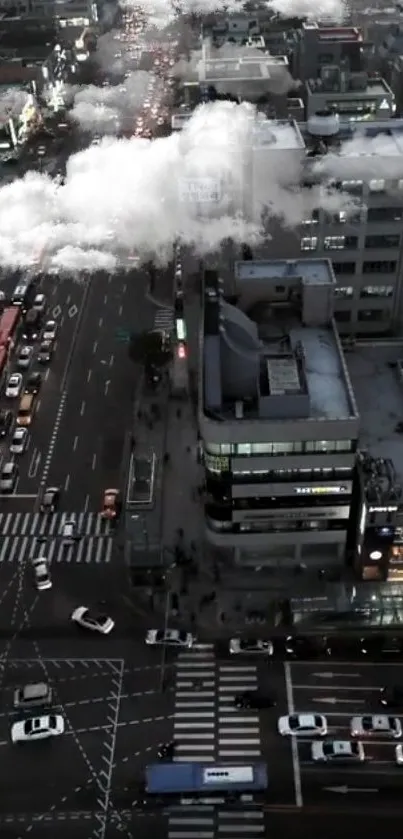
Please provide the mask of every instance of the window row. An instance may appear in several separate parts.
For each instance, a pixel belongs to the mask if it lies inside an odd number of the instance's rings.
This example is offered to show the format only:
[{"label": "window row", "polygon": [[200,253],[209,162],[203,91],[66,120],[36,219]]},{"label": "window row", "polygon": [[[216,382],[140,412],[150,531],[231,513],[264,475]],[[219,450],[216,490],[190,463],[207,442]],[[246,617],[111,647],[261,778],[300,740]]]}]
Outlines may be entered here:
[{"label": "window row", "polygon": [[[390,286],[364,286],[359,291],[359,298],[389,298],[393,296],[394,290],[394,286],[388,285]],[[335,298],[347,299],[353,297],[355,289],[351,286],[344,287],[340,286],[334,289]]]},{"label": "window row", "polygon": [[[387,249],[398,248],[400,243],[400,234],[383,234],[381,235],[370,235],[365,237],[364,247],[367,249],[374,249],[378,250]],[[323,237],[323,248],[328,251],[337,250],[356,249],[358,246],[358,236],[352,236],[334,235]],[[319,238],[315,236],[302,238],[300,243],[301,251],[314,251],[318,248],[319,242]]]},{"label": "window row", "polygon": [[[403,178],[396,181],[383,179],[377,179],[372,179],[367,183],[369,193],[381,193],[387,190],[385,189],[391,190],[394,188],[400,191],[403,190]],[[365,183],[361,180],[354,180],[344,180],[335,182],[334,186],[340,190],[355,195],[363,195],[365,190]]]},{"label": "window row", "polygon": [[362,223],[378,223],[397,222],[403,219],[403,206],[373,207],[368,208],[362,205],[359,209],[353,209],[349,211],[343,210],[333,213],[329,213],[323,210],[321,217],[319,209],[314,209],[310,218],[306,220],[302,223],[306,226],[316,225],[321,221],[325,224],[342,224],[347,223],[351,224]]},{"label": "window row", "polygon": [[[357,314],[357,322],[378,322],[389,321],[390,317],[389,309],[374,309],[372,310],[359,310]],[[352,311],[335,311],[334,315],[335,319],[338,323],[346,323],[352,320]]]},{"label": "window row", "polygon": [[292,441],[283,443],[279,442],[261,443],[227,444],[223,444],[205,443],[205,452],[212,455],[227,455],[242,456],[265,455],[285,455],[311,453],[321,453],[350,452],[355,451],[356,445],[356,441],[350,440],[335,440],[331,441]]},{"label": "window row", "polygon": [[218,532],[224,532],[233,534],[258,533],[267,533],[305,531],[321,531],[336,530],[345,531],[347,527],[347,520],[343,519],[321,520],[302,520],[286,522],[279,520],[253,522],[233,523],[229,521],[221,521],[210,516],[206,516],[206,521],[211,530]]},{"label": "window row", "polygon": [[[385,274],[389,274],[396,273],[397,265],[397,261],[391,260],[382,260],[378,261],[363,261],[362,272],[364,274],[376,274],[380,273]],[[357,264],[353,261],[348,261],[342,262],[332,261],[333,268],[336,275],[352,275],[356,274]]]}]

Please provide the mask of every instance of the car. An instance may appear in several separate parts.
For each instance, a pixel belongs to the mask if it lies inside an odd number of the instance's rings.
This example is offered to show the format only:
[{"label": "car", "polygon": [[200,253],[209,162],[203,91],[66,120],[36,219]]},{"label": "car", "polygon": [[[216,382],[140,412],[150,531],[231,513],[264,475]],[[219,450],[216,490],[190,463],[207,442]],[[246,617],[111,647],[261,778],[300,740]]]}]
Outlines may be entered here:
[{"label": "car", "polygon": [[300,712],[280,717],[278,721],[278,731],[283,736],[307,736],[311,737],[318,736],[322,737],[326,736],[328,729],[327,719],[323,715],[306,712]]},{"label": "car", "polygon": [[42,377],[41,373],[37,372],[32,372],[28,377],[24,389],[25,393],[33,394],[37,394],[41,388],[42,382]]},{"label": "car", "polygon": [[193,635],[189,633],[175,629],[168,629],[162,630],[152,629],[147,632],[145,640],[147,645],[165,645],[191,648],[193,646],[195,639]]},{"label": "car", "polygon": [[271,708],[276,706],[276,700],[273,695],[271,695],[257,691],[245,691],[244,693],[238,694],[234,697],[234,703],[236,708],[255,709]]},{"label": "car", "polygon": [[121,511],[121,506],[120,493],[118,489],[113,489],[111,488],[104,491],[102,508],[101,513],[101,518],[108,519],[117,519]]},{"label": "car", "polygon": [[3,467],[0,474],[0,491],[3,493],[10,493],[14,490],[15,486],[18,476],[18,467],[14,461],[8,461]]},{"label": "car", "polygon": [[32,560],[32,565],[34,573],[35,583],[36,587],[38,591],[43,591],[52,588],[52,582],[49,571],[48,562],[47,557],[41,556]]},{"label": "car", "polygon": [[53,343],[51,340],[47,340],[41,342],[38,353],[38,358],[37,356],[38,363],[42,364],[46,364],[50,362],[53,352]]},{"label": "car", "polygon": [[235,638],[230,640],[229,645],[229,651],[231,655],[256,655],[254,654],[272,656],[274,648],[271,641],[261,640],[251,640]]},{"label": "car", "polygon": [[365,715],[351,718],[350,727],[351,735],[355,737],[370,736],[384,736],[396,739],[400,739],[402,735],[402,727],[400,719],[394,716],[382,715]]},{"label": "car", "polygon": [[56,339],[57,331],[57,325],[54,320],[50,320],[46,322],[44,327],[42,337],[42,341],[53,341]]},{"label": "car", "polygon": [[365,761],[365,753],[363,744],[359,741],[343,740],[315,740],[311,745],[311,757],[313,762],[318,762],[338,764],[346,764]]},{"label": "car", "polygon": [[24,342],[37,341],[39,334],[41,317],[39,311],[32,308],[27,312],[24,320],[24,324],[22,336]]},{"label": "car", "polygon": [[285,652],[287,658],[305,660],[309,660],[317,658],[325,653],[325,645],[328,639],[318,636],[305,636],[291,635],[286,637],[284,644]]},{"label": "car", "polygon": [[77,528],[76,520],[73,518],[63,523],[61,533],[61,535],[64,543],[69,545],[76,541],[80,538]]},{"label": "car", "polygon": [[402,744],[398,744],[395,748],[395,757],[397,765],[402,766],[403,766],[403,746]]},{"label": "car", "polygon": [[27,428],[21,427],[17,427],[14,432],[11,443],[10,448],[10,453],[15,455],[19,455],[23,454],[26,448],[28,440],[28,432]]},{"label": "car", "polygon": [[59,736],[63,734],[65,729],[64,718],[58,714],[47,714],[42,716],[33,717],[15,722],[11,727],[11,739],[13,743],[30,742],[49,738],[55,736]]},{"label": "car", "polygon": [[0,412],[0,438],[4,438],[9,432],[11,428],[13,421],[13,415],[11,411],[2,409]]},{"label": "car", "polygon": [[403,708],[403,686],[394,685],[389,687],[383,687],[380,692],[380,702],[383,706],[393,708]]},{"label": "car", "polygon": [[26,346],[21,347],[17,356],[17,366],[21,369],[27,369],[30,365],[33,354],[33,346],[29,345],[24,345]]},{"label": "car", "polygon": [[71,615],[71,620],[78,625],[83,628],[103,634],[109,634],[115,626],[115,623],[112,618],[104,614],[98,613],[84,606],[80,606],[75,609]]},{"label": "car", "polygon": [[15,709],[25,709],[40,706],[51,705],[52,701],[52,688],[47,683],[41,682],[29,684],[15,688],[14,693],[14,699],[13,703]]},{"label": "car", "polygon": [[21,392],[22,386],[22,375],[19,373],[12,373],[9,377],[6,385],[5,394],[6,398],[18,398]]},{"label": "car", "polygon": [[44,294],[39,293],[35,296],[32,308],[41,313],[45,312],[46,306],[46,298]]},{"label": "car", "polygon": [[47,487],[44,492],[42,498],[40,509],[41,513],[48,512],[53,513],[57,508],[59,502],[60,496],[60,489],[57,487]]}]

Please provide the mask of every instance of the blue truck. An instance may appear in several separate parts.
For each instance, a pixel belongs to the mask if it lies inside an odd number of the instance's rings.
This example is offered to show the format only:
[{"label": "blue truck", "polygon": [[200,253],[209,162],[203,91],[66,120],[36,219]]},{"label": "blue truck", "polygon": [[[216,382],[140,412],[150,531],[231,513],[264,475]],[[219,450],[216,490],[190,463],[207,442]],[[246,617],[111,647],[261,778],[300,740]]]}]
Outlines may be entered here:
[{"label": "blue truck", "polygon": [[268,786],[267,766],[263,763],[256,763],[248,765],[231,766],[224,764],[207,765],[202,763],[162,762],[146,766],[146,793],[150,795],[179,794],[184,793],[205,794],[212,793],[212,795],[266,790]]}]

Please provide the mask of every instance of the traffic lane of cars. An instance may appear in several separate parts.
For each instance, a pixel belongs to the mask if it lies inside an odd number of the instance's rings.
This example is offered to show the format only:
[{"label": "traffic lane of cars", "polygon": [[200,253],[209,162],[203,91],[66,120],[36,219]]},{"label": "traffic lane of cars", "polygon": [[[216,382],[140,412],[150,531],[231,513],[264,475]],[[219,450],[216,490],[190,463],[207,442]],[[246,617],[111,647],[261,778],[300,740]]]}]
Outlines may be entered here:
[{"label": "traffic lane of cars", "polygon": [[[43,380],[37,398],[32,422],[29,428],[27,449],[22,456],[17,456],[19,471],[18,494],[36,494],[40,478],[45,462],[60,402],[60,386],[68,352],[72,342],[74,331],[74,319],[61,314],[56,320],[58,328],[56,339],[54,343],[52,356],[48,365],[40,365],[37,360],[40,342],[35,342],[31,364],[24,374],[24,383],[33,371],[41,373]],[[45,278],[42,284],[48,303],[48,309],[43,318],[44,322],[53,316],[55,309],[53,290],[58,294],[57,312],[66,310],[71,303],[73,293],[76,301],[75,305],[78,309],[81,301],[77,293],[78,288],[76,284],[66,282],[57,286]],[[11,438],[10,434],[5,442],[3,458],[7,455]],[[10,369],[16,369],[16,359],[18,348],[16,349]],[[17,406],[13,405],[14,412]]]},{"label": "traffic lane of cars", "polygon": [[[403,667],[397,664],[366,664],[316,662],[308,664],[300,663],[289,665],[292,682],[292,708],[299,712],[313,711],[325,715],[329,726],[326,740],[351,741],[351,719],[365,715],[398,715],[398,709],[385,709],[381,703],[381,687],[400,684],[403,677]],[[395,749],[398,741],[379,732],[354,738],[363,744],[366,759],[364,763],[354,763],[339,765],[312,762],[312,740],[301,738],[297,745],[299,770],[301,774],[302,797],[305,804],[314,802],[318,796],[329,798],[339,795],[348,796],[348,803],[356,805],[355,796],[366,795],[360,790],[382,790],[378,798],[376,793],[368,803],[372,806],[382,806],[386,795],[392,806],[398,806],[403,786],[403,766],[397,765]]]},{"label": "traffic lane of cars", "polygon": [[[63,502],[65,509],[74,502],[74,506],[83,509],[99,509],[102,494],[107,485],[115,486],[118,482],[126,432],[131,426],[133,398],[136,384],[135,367],[127,355],[128,339],[131,329],[141,325],[142,329],[146,328],[145,307],[139,304],[139,286],[126,275],[99,278],[94,288],[90,310],[87,315],[72,370],[69,385],[69,392],[57,442],[51,472],[56,475],[52,480],[64,487]],[[67,461],[61,440],[69,440],[73,460]],[[128,317],[128,312],[133,314],[133,324]],[[148,304],[149,316],[152,307]]]}]

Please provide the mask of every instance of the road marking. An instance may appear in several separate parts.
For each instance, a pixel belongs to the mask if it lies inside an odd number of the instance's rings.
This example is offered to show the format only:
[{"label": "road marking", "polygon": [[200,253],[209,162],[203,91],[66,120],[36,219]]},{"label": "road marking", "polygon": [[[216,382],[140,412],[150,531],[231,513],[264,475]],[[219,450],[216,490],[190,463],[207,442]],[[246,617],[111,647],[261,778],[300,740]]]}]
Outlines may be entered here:
[{"label": "road marking", "polygon": [[113,353],[110,357],[109,364],[110,367],[112,367],[114,363],[114,356]]},{"label": "road marking", "polygon": [[56,417],[46,456],[43,470],[40,483],[40,487],[43,488],[46,483],[50,469],[53,454],[57,440],[67,397],[67,393],[65,390],[61,395],[59,406]]},{"label": "road marking", "polygon": [[67,474],[64,485],[64,490],[67,491],[69,487],[70,479],[70,474]]},{"label": "road marking", "polygon": [[92,470],[95,470],[96,466],[97,458],[96,454],[94,453],[92,460]]},{"label": "road marking", "polygon": [[92,371],[91,368],[88,372],[87,377],[87,383],[89,383],[92,375]]},{"label": "road marking", "polygon": [[78,308],[74,303],[68,310],[68,314],[69,318],[72,318],[76,316],[78,312]]},{"label": "road marking", "polygon": [[[298,808],[303,806],[303,801],[301,781],[298,746],[296,738],[292,737],[291,740],[291,750],[293,767],[295,798],[295,802]],[[290,665],[287,661],[284,665],[284,669],[288,714],[291,715],[295,713],[295,709],[292,678]]]},{"label": "road marking", "polygon": [[62,311],[60,305],[56,305],[52,311],[52,315],[54,318],[58,318],[60,315]]},{"label": "road marking", "polygon": [[36,477],[39,467],[41,459],[41,453],[35,448],[33,453],[29,467],[28,474],[28,478],[32,479]]},{"label": "road marking", "polygon": [[103,319],[104,318],[100,317],[98,323],[99,327],[102,328],[103,324]]},{"label": "road marking", "polygon": [[73,444],[73,450],[75,451],[77,448],[78,442],[78,438],[79,440],[78,436],[75,436]]},{"label": "road marking", "polygon": [[347,691],[355,692],[360,691],[358,692],[378,691],[382,690],[380,685],[374,686],[358,686],[357,684],[345,686],[337,685],[314,685],[310,684],[306,685],[297,684],[293,684],[293,690],[305,690],[316,691],[320,690],[324,691],[349,692]]},{"label": "road marking", "polygon": [[332,697],[327,697],[321,696],[323,697],[317,697],[312,699],[313,703],[314,702],[336,705],[337,704],[366,704],[366,700],[353,698],[347,699]]},{"label": "road marking", "polygon": [[86,404],[84,399],[81,404],[80,413],[81,416],[83,416],[85,411],[85,406]]},{"label": "road marking", "polygon": [[97,351],[98,347],[98,343],[96,340],[93,345],[93,353],[94,355]]}]

